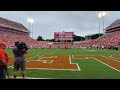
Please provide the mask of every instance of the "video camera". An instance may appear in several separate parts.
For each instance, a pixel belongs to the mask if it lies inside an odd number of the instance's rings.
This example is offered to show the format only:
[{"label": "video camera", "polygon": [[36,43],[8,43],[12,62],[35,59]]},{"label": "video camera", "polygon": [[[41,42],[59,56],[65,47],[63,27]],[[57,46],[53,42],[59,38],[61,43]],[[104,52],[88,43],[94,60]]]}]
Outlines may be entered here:
[{"label": "video camera", "polygon": [[16,43],[15,41],[15,46],[19,47],[17,48],[21,50],[23,49],[26,49],[27,52],[28,49],[28,45],[27,47],[26,43],[17,41]]}]

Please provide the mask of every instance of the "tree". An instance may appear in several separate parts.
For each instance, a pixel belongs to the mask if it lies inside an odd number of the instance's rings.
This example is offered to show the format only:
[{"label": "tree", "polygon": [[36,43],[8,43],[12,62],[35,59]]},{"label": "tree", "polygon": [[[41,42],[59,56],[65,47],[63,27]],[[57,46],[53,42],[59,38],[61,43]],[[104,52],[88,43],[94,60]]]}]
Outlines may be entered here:
[{"label": "tree", "polygon": [[81,41],[85,40],[85,38],[81,36],[74,35],[73,40],[76,41]]},{"label": "tree", "polygon": [[40,36],[39,35],[37,41],[44,41],[42,37]]},{"label": "tree", "polygon": [[52,41],[53,43],[54,39],[47,39],[44,41]]},{"label": "tree", "polygon": [[91,40],[92,39],[100,38],[98,37],[103,35],[104,34],[95,34],[91,36]]}]

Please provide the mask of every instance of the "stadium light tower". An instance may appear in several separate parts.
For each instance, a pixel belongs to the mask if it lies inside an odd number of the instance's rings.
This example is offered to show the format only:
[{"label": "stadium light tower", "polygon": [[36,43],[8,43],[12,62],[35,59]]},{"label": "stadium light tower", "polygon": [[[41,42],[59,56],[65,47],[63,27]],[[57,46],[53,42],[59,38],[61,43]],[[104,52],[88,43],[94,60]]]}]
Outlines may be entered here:
[{"label": "stadium light tower", "polygon": [[32,34],[32,39],[33,37],[33,27],[34,19],[30,18],[28,18],[27,21],[29,24],[29,31],[30,29],[30,25],[32,28],[31,27]]},{"label": "stadium light tower", "polygon": [[103,22],[103,33],[105,33],[104,28],[104,16],[107,14],[104,12],[102,12],[102,16]]},{"label": "stadium light tower", "polygon": [[99,38],[100,36],[100,18],[102,17],[101,13],[98,14],[99,22]]},{"label": "stadium light tower", "polygon": [[103,33],[105,33],[104,30],[104,17],[106,14],[106,12],[100,12],[99,14],[99,18],[102,18],[103,24]]}]

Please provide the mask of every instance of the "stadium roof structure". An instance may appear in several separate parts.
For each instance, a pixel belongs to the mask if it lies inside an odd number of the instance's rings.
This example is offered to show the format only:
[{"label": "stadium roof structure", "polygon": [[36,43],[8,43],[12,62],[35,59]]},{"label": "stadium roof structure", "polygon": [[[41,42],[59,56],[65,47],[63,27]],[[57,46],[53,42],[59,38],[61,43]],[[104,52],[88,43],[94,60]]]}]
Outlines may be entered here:
[{"label": "stadium roof structure", "polygon": [[97,34],[103,34],[101,33],[94,33],[96,34],[91,34],[84,36],[86,37],[90,37]]},{"label": "stadium roof structure", "polygon": [[107,27],[104,29],[107,30],[112,29],[118,27],[120,27],[120,19],[118,19],[115,21]]},{"label": "stadium roof structure", "polygon": [[95,34],[88,34],[90,35],[86,35],[85,37],[92,36]]},{"label": "stadium roof structure", "polygon": [[0,26],[5,27],[6,27],[19,30],[26,32],[30,32],[27,28],[20,23],[13,21],[0,17]]}]

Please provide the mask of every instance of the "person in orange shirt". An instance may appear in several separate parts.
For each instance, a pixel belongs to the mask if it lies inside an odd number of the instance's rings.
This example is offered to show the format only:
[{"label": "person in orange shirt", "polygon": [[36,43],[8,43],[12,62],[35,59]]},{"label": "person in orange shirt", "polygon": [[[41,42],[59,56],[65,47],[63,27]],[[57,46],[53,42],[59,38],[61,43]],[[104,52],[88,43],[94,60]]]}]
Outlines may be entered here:
[{"label": "person in orange shirt", "polygon": [[6,47],[5,43],[1,42],[0,43],[0,79],[6,79],[7,70],[8,62],[9,58],[8,60],[8,55],[7,54],[4,50]]}]

